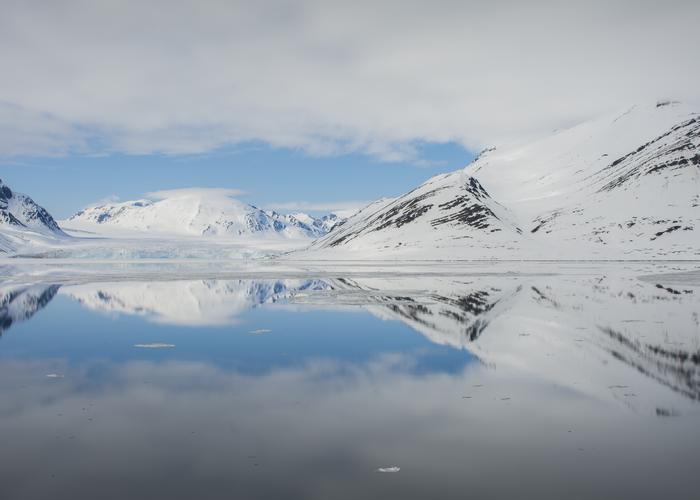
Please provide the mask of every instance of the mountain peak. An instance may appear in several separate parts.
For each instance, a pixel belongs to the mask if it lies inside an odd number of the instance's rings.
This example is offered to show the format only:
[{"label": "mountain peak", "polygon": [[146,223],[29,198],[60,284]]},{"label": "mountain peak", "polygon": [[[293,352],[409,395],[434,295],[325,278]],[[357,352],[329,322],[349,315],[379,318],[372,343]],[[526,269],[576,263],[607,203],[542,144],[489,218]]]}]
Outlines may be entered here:
[{"label": "mountain peak", "polygon": [[146,233],[159,236],[193,237],[198,236],[231,238],[266,237],[280,237],[292,239],[316,238],[327,234],[329,224],[326,220],[321,221],[305,214],[283,215],[271,210],[266,211],[232,197],[242,191],[231,189],[204,188],[187,188],[148,193],[149,199],[94,205],[81,210],[69,218],[64,224],[71,229],[104,233],[112,231]]},{"label": "mountain peak", "polygon": [[435,176],[411,191],[394,199],[378,201],[364,208],[341,227],[311,246],[308,258],[355,258],[482,259],[495,258],[579,258],[596,259],[699,258],[697,232],[700,227],[700,117],[687,104],[666,100],[637,106],[571,127],[534,142],[486,149],[468,166],[456,172]]},{"label": "mountain peak", "polygon": [[[0,178],[0,226],[10,227],[14,232],[14,236],[22,240],[30,234],[41,234],[53,237],[65,235],[51,215],[42,207],[33,201],[30,197],[23,194],[14,192]],[[3,249],[7,250],[10,245],[2,244]]]},{"label": "mountain peak", "polygon": [[11,189],[0,179],[0,200],[2,200],[6,201],[11,198],[12,198],[13,194]]}]

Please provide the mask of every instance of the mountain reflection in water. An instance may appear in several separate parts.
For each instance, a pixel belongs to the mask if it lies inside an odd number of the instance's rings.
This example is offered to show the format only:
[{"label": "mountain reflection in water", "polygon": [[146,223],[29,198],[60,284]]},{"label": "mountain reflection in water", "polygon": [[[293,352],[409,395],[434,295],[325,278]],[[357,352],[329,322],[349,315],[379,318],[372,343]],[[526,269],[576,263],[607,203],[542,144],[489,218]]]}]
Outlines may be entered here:
[{"label": "mountain reflection in water", "polygon": [[[372,316],[357,334],[356,343],[367,343],[380,334],[388,339],[369,348],[370,356],[361,359],[319,354],[302,357],[309,344],[296,342],[302,362],[251,374],[198,359],[141,351],[126,359],[107,360],[96,354],[78,362],[64,357],[4,356],[1,364],[0,432],[7,437],[0,467],[2,498],[72,498],[79,489],[104,498],[406,498],[484,496],[558,498],[692,496],[699,486],[693,463],[700,449],[700,287],[694,284],[676,286],[623,275],[492,275],[476,276],[422,276],[164,281],[7,285],[0,288],[0,356],[12,338],[32,334],[32,321],[52,314],[52,300],[95,315],[98,322],[128,321],[145,332],[168,325],[190,331],[236,326],[258,310],[258,319],[277,310],[286,315],[281,324],[306,313],[325,311],[324,324],[313,324],[333,346],[334,334],[348,311]],[[409,369],[429,344],[477,360],[454,371]],[[420,334],[425,343],[412,350],[378,326],[403,325]],[[279,346],[281,331],[260,328],[248,337],[270,351]],[[397,465],[402,469],[394,475],[375,474],[376,468]],[[196,342],[206,345],[212,339],[198,333]],[[61,378],[46,379],[47,366]],[[346,338],[336,349],[352,350]],[[285,339],[285,350],[296,344],[293,337]],[[51,332],[58,343],[64,331]],[[179,345],[167,353],[183,353]]]}]

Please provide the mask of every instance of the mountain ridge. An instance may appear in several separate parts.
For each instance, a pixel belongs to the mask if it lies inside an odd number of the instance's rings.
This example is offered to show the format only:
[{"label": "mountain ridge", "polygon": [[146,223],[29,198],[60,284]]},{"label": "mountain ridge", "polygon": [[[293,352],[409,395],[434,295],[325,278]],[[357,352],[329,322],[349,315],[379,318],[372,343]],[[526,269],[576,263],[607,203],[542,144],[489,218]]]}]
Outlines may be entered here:
[{"label": "mountain ridge", "polygon": [[[684,104],[661,101],[654,106],[640,106],[584,123],[528,144],[486,149],[465,168],[430,178],[417,188],[387,202],[378,201],[360,211],[338,230],[316,241],[305,251],[295,252],[294,259],[380,259],[389,258],[426,260],[479,259],[700,259],[700,116]],[[382,226],[376,222],[385,220],[391,223]],[[501,233],[494,238],[494,229]]]},{"label": "mountain ridge", "polygon": [[56,243],[66,240],[68,236],[46,209],[39,205],[30,197],[24,194],[15,192],[0,179],[0,253],[10,254],[16,252],[19,248],[30,247],[38,243],[42,244],[51,242]]},{"label": "mountain ridge", "polygon": [[0,224],[8,225],[46,233],[49,232],[56,234],[65,235],[58,224],[48,211],[39,205],[30,197],[21,193],[13,192],[0,178]]},{"label": "mountain ridge", "polygon": [[267,211],[235,199],[219,190],[185,189],[173,191],[157,200],[144,199],[122,202],[108,203],[86,207],[64,221],[63,225],[69,230],[102,233],[129,231],[160,236],[213,237],[237,238],[251,236],[278,236],[291,239],[315,238],[326,234],[340,219],[333,214],[318,218],[303,214],[281,214],[275,211]]}]

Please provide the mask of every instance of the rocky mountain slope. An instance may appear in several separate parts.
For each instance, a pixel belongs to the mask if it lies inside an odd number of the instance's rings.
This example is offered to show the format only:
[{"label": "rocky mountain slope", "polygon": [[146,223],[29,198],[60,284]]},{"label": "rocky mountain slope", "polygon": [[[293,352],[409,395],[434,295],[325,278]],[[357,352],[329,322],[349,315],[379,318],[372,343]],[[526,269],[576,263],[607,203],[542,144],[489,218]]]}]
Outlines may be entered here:
[{"label": "rocky mountain slope", "polygon": [[542,244],[550,257],[600,258],[700,258],[700,116],[679,103],[660,102],[656,105],[632,108],[623,113],[580,125],[521,149],[488,152],[467,168],[493,191],[495,197],[516,212],[528,236]]},{"label": "rocky mountain slope", "polygon": [[6,253],[13,252],[26,245],[45,242],[58,241],[67,237],[51,215],[28,196],[23,194],[14,192],[0,180],[0,253]]},{"label": "rocky mountain slope", "polygon": [[493,199],[479,181],[461,171],[434,177],[412,191],[395,199],[381,200],[363,209],[341,226],[313,244],[311,249],[339,249],[349,255],[355,252],[363,256],[368,248],[381,256],[396,253],[410,255],[433,251],[439,252],[449,251],[456,258],[469,258],[468,248],[478,244],[480,254],[486,257],[490,251],[502,248],[516,250],[522,237],[522,232],[513,213]]},{"label": "rocky mountain slope", "polygon": [[294,254],[299,258],[323,258],[482,259],[496,258],[517,259],[692,259],[700,257],[700,116],[685,105],[666,101],[646,106],[639,106],[561,131],[532,144],[486,149],[474,162],[462,170],[432,178],[414,190],[395,199],[378,201],[362,210],[341,227],[317,241],[306,252]]},{"label": "rocky mountain slope", "polygon": [[29,196],[19,193],[15,193],[5,184],[0,179],[0,223],[4,226],[13,226],[17,228],[23,228],[44,233],[63,234],[62,230],[53,218],[47,211],[32,200]]}]

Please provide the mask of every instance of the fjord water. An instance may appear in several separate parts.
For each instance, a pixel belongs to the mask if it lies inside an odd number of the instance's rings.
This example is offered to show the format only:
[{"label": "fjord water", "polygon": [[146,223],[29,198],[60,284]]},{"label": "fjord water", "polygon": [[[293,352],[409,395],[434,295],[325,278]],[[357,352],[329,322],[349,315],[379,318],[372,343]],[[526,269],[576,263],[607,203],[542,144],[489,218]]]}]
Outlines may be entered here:
[{"label": "fjord water", "polygon": [[97,277],[44,273],[8,276],[0,291],[0,436],[0,498],[169,498],[319,498],[696,498],[700,485],[697,467],[700,445],[700,281],[696,265],[578,266],[519,272],[468,272],[356,273],[309,272],[307,276],[213,278],[159,279],[104,273]]}]

